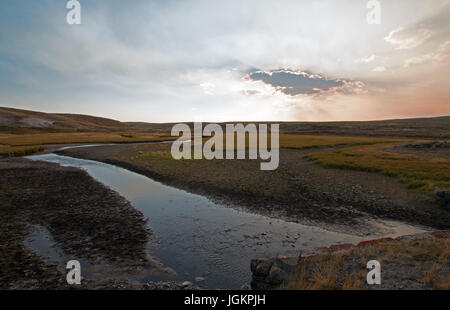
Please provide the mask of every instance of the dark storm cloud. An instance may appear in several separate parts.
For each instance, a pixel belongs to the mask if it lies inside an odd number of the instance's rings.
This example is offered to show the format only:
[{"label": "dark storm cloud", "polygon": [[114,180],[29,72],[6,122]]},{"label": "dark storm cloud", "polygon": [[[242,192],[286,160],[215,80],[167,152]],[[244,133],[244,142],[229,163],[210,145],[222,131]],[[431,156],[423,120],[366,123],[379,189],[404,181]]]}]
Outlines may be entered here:
[{"label": "dark storm cloud", "polygon": [[331,89],[344,87],[346,83],[344,80],[330,79],[317,75],[306,72],[297,72],[289,70],[278,70],[274,71],[256,71],[248,74],[248,78],[255,81],[261,81],[271,86],[287,95],[294,96],[302,94],[316,94],[325,91],[331,90]]}]

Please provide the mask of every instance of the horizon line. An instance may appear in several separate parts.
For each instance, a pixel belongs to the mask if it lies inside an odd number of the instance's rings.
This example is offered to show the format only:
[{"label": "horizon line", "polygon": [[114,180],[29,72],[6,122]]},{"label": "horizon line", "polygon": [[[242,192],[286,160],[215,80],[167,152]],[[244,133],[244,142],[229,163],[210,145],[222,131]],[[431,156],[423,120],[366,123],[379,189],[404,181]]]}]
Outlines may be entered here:
[{"label": "horizon line", "polygon": [[446,114],[433,116],[420,116],[400,118],[373,119],[369,120],[318,120],[314,121],[308,120],[274,121],[267,121],[261,120],[257,121],[241,120],[215,121],[163,121],[159,122],[137,121],[123,121],[113,118],[98,115],[90,114],[84,114],[69,112],[50,112],[39,110],[32,110],[22,109],[14,107],[4,106],[0,106],[0,108],[11,109],[22,111],[42,113],[46,114],[61,115],[73,115],[88,116],[102,118],[111,120],[116,121],[122,123],[136,123],[159,124],[166,124],[189,123],[216,123],[220,124],[229,123],[263,123],[261,122],[270,123],[295,123],[299,122],[306,123],[325,123],[348,122],[373,122],[394,121],[409,120],[426,119],[441,118],[450,117],[450,114]]}]

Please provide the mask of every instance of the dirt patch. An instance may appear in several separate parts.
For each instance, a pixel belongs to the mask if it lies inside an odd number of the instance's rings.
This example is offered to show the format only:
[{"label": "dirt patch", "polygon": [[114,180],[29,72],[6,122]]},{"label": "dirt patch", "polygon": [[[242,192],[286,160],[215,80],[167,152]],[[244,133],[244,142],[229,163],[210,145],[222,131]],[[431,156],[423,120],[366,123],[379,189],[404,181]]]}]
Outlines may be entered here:
[{"label": "dirt patch", "polygon": [[311,150],[280,150],[280,167],[274,171],[259,171],[259,160],[188,160],[174,161],[170,155],[170,145],[164,144],[117,146],[68,149],[57,154],[101,161],[124,167],[170,185],[207,196],[226,205],[243,207],[251,211],[267,215],[286,218],[293,221],[299,221],[337,230],[354,231],[365,233],[372,231],[367,219],[382,218],[407,222],[442,229],[450,228],[450,213],[436,205],[432,198],[407,189],[394,179],[381,175],[360,171],[349,171],[323,168],[303,158]]}]

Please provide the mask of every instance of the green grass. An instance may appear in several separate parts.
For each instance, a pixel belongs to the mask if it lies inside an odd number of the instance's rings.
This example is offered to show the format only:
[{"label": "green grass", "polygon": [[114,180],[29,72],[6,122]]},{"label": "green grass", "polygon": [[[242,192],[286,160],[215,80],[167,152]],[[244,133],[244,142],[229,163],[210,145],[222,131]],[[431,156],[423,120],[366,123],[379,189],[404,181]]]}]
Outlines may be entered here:
[{"label": "green grass", "polygon": [[134,160],[141,160],[145,161],[146,159],[150,159],[169,160],[173,160],[171,153],[172,152],[166,151],[156,151],[148,152],[138,151],[135,156],[133,156],[129,159]]},{"label": "green grass", "polygon": [[379,173],[396,178],[403,183],[409,188],[419,190],[432,195],[436,190],[450,189],[450,160],[446,158],[433,157],[432,159],[423,157],[415,154],[396,153],[383,149],[390,144],[379,144],[377,145],[352,147],[329,152],[315,153],[305,157],[324,167],[345,169],[349,169]]}]

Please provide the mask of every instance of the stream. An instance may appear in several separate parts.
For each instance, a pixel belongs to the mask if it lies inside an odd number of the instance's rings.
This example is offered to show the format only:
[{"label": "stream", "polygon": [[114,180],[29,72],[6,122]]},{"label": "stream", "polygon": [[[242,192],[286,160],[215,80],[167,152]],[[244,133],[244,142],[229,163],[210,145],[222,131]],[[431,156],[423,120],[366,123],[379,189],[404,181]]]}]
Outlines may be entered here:
[{"label": "stream", "polygon": [[[298,255],[302,249],[341,243],[356,243],[367,238],[329,231],[319,228],[267,217],[237,210],[219,205],[204,197],[162,184],[142,175],[116,166],[95,161],[75,158],[53,154],[28,156],[29,159],[57,163],[63,166],[82,168],[94,178],[122,195],[147,218],[149,227],[158,243],[158,247],[148,246],[149,255],[166,266],[176,271],[177,275],[168,277],[167,280],[189,281],[203,288],[239,289],[244,283],[249,283],[251,278],[250,265],[251,259],[277,255]],[[32,239],[40,241],[38,245],[28,242],[28,246],[39,253],[44,251],[48,254],[50,245],[40,239],[38,234]],[[160,280],[150,276],[138,280],[141,282]]]}]

